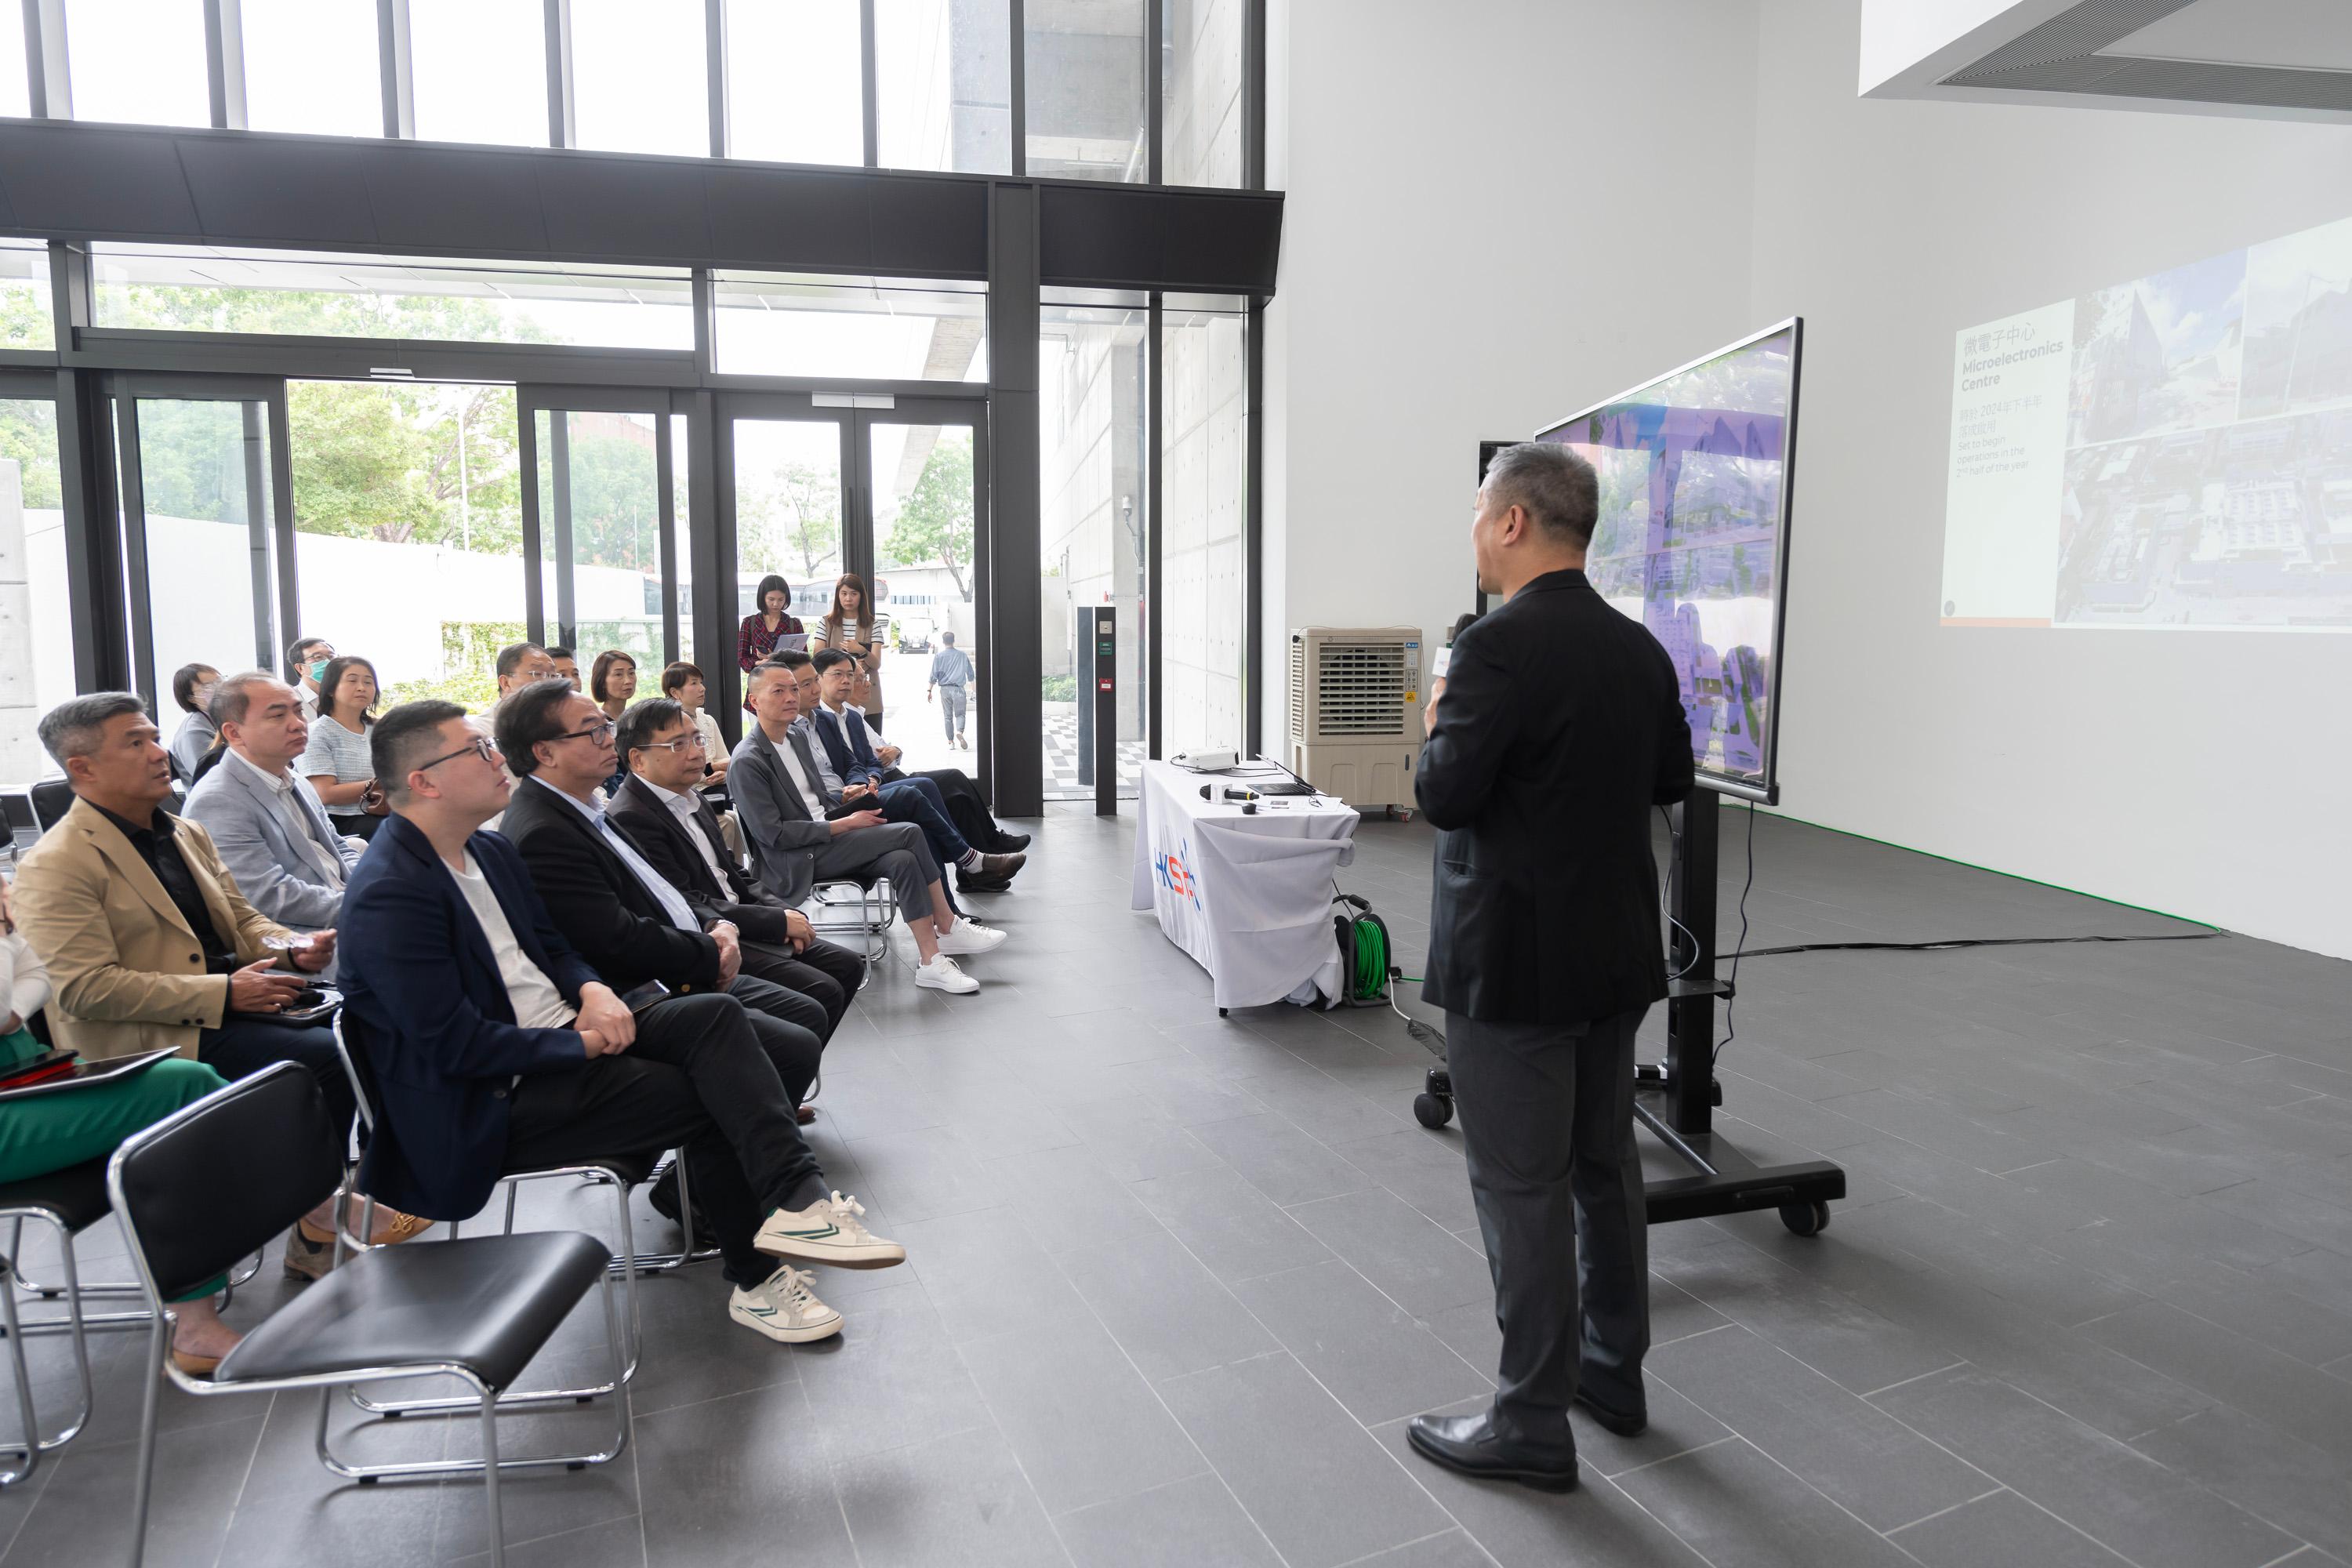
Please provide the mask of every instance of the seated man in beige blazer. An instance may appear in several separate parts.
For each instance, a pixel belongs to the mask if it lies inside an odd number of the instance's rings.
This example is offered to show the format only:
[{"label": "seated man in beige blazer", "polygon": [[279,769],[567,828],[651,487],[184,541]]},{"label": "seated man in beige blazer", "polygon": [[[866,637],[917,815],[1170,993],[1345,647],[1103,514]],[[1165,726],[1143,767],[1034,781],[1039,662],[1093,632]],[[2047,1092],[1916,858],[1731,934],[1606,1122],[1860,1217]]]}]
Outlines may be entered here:
[{"label": "seated man in beige blazer", "polygon": [[[21,861],[14,890],[16,922],[50,973],[55,992],[47,1011],[54,1042],[98,1059],[170,1047],[235,1080],[279,1061],[298,1061],[314,1075],[336,1124],[348,1127],[356,1100],[324,1022],[299,1026],[278,1017],[335,955],[331,929],[301,936],[257,913],[244,898],[202,826],[161,810],[170,789],[169,760],[140,697],[115,691],[75,698],[41,719],[39,735],[79,799]],[[332,1265],[331,1204],[324,1203],[289,1236],[287,1270],[295,1277],[315,1279]],[[424,1223],[379,1210],[379,1239],[404,1239]],[[273,948],[272,942],[305,941],[299,948]]]}]

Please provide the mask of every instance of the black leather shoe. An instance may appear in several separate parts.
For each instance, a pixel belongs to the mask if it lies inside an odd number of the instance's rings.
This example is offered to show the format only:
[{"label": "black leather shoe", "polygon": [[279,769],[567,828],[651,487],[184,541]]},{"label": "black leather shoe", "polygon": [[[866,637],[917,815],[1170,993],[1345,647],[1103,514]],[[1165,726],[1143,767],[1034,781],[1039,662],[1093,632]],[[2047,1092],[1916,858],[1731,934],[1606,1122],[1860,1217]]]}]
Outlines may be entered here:
[{"label": "black leather shoe", "polygon": [[1507,1441],[1495,1431],[1490,1413],[1452,1417],[1423,1415],[1412,1419],[1407,1438],[1414,1450],[1441,1466],[1473,1478],[1516,1480],[1544,1491],[1564,1492],[1575,1489],[1579,1479],[1573,1451],[1562,1454],[1527,1449]]},{"label": "black leather shoe", "polygon": [[1583,1407],[1598,1425],[1615,1435],[1626,1437],[1636,1436],[1646,1429],[1646,1413],[1639,1410],[1628,1411],[1604,1405],[1580,1387],[1574,1396],[1574,1404]]},{"label": "black leather shoe", "polygon": [[[678,1219],[677,1169],[673,1166],[647,1189],[648,1203],[657,1214],[676,1224]],[[709,1250],[717,1247],[718,1242],[706,1216],[697,1205],[691,1246],[694,1250]]]},{"label": "black leather shoe", "polygon": [[959,871],[957,875],[957,891],[966,893],[996,893],[1009,890],[1011,884],[1007,879]]},{"label": "black leather shoe", "polygon": [[1025,850],[1032,842],[1031,835],[1024,833],[1014,833],[999,830],[991,852],[1002,854],[1012,854]]}]

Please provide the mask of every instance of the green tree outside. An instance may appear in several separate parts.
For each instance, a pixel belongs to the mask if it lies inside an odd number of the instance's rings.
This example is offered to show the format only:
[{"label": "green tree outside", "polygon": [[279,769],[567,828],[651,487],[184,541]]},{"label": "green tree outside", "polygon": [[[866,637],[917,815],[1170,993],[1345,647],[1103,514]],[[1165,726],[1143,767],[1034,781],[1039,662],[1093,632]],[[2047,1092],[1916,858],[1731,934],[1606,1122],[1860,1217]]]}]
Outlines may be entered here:
[{"label": "green tree outside", "polygon": [[901,504],[883,547],[889,558],[908,566],[937,564],[947,568],[962,599],[969,604],[973,593],[968,575],[971,563],[974,536],[972,452],[970,441],[943,439],[935,442],[919,479]]}]

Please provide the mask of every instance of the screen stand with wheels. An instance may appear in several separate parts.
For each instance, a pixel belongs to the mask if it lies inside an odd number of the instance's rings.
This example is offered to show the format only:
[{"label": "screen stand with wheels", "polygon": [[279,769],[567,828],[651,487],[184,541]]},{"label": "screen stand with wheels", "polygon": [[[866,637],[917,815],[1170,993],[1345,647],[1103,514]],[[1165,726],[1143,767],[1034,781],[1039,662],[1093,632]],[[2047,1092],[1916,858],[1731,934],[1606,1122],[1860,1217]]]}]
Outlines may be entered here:
[{"label": "screen stand with wheels", "polygon": [[1668,984],[1666,1060],[1636,1068],[1635,1116],[1694,1174],[1653,1180],[1646,1184],[1647,1210],[1651,1225],[1759,1209],[1777,1209],[1790,1230],[1812,1236],[1828,1224],[1828,1202],[1846,1195],[1843,1169],[1823,1160],[1760,1167],[1711,1130],[1712,1110],[1722,1099],[1714,1073],[1716,1001],[1732,996],[1731,985],[1715,976],[1719,796],[1703,784],[1675,810],[1676,829],[1671,872],[1671,910],[1685,942],[1696,944],[1681,974]]}]

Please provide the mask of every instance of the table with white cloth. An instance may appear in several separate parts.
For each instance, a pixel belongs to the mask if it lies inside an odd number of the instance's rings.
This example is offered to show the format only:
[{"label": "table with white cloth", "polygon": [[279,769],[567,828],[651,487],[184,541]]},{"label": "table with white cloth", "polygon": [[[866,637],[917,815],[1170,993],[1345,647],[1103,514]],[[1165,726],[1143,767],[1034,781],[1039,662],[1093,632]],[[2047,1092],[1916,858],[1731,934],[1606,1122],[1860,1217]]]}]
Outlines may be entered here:
[{"label": "table with white cloth", "polygon": [[[1250,787],[1265,776],[1196,773],[1160,760],[1144,763],[1139,796],[1131,908],[1154,910],[1163,932],[1210,973],[1218,1008],[1338,1000],[1344,984],[1333,923],[1334,872],[1351,862],[1357,811],[1328,796],[1266,796],[1254,815],[1223,795],[1227,787]],[[1214,799],[1201,797],[1204,784]]]}]

